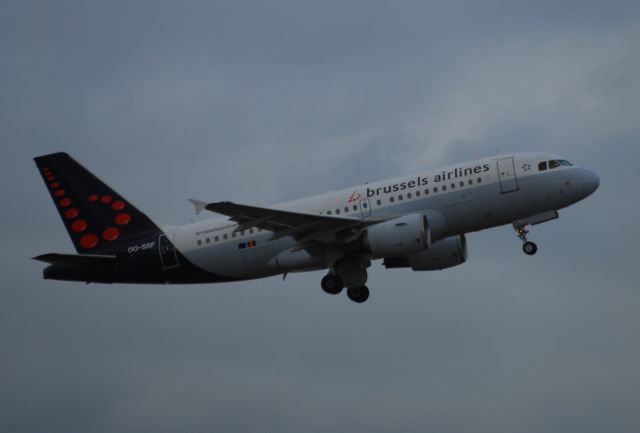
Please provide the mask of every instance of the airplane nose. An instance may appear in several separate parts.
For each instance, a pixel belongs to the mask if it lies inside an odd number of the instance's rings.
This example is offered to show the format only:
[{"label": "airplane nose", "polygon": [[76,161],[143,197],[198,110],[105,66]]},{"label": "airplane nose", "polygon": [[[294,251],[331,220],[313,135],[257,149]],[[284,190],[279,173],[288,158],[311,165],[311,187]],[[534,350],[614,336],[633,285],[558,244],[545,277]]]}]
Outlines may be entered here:
[{"label": "airplane nose", "polygon": [[591,194],[592,193],[595,192],[599,187],[600,183],[600,179],[598,175],[594,172],[589,170],[586,170],[588,179],[587,184]]},{"label": "airplane nose", "polygon": [[594,172],[590,170],[586,169],[582,169],[582,172],[580,178],[581,189],[585,195],[585,197],[590,195],[596,191],[599,187],[600,183],[600,179],[598,175]]}]

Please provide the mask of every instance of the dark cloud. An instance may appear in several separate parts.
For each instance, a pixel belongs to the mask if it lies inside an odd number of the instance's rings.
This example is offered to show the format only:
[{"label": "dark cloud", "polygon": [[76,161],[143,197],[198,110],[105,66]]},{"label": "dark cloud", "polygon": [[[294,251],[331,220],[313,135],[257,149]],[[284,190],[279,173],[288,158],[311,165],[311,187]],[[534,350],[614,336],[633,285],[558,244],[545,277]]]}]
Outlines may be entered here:
[{"label": "dark cloud", "polygon": [[[639,10],[634,2],[365,2],[124,2],[5,2],[0,20],[0,140],[3,144],[0,232],[2,238],[0,304],[0,432],[228,431],[541,431],[626,433],[638,431],[640,364],[636,247],[639,240],[636,195],[640,104]],[[45,251],[71,252],[71,245],[35,171],[32,156],[65,149],[160,222],[183,223],[193,217],[188,196],[266,204],[500,152],[539,150],[555,152],[597,171],[603,180],[599,191],[588,200],[561,212],[561,219],[533,229],[542,251],[533,259],[520,254],[518,241],[509,227],[469,235],[470,259],[466,265],[442,272],[385,271],[376,263],[370,272],[371,300],[362,307],[320,292],[320,272],[232,284],[190,287],[106,286],[45,281],[40,278],[42,265],[28,259]]]}]

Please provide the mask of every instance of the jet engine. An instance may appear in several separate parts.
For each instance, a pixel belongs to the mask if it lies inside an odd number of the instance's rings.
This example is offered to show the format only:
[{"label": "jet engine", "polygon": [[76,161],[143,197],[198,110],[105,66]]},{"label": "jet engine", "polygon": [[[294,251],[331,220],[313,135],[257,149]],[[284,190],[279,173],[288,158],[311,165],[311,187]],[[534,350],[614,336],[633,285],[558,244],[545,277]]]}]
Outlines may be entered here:
[{"label": "jet engine", "polygon": [[410,267],[415,271],[423,271],[440,270],[462,264],[467,260],[468,254],[466,239],[463,233],[462,235],[448,237],[434,243],[428,249],[404,256],[386,257],[383,264],[387,268],[399,268]]},{"label": "jet engine", "polygon": [[386,221],[368,227],[360,243],[366,252],[374,258],[406,256],[430,248],[432,242],[438,239],[445,230],[446,226],[445,218],[439,211],[428,210],[423,213],[408,214]]}]

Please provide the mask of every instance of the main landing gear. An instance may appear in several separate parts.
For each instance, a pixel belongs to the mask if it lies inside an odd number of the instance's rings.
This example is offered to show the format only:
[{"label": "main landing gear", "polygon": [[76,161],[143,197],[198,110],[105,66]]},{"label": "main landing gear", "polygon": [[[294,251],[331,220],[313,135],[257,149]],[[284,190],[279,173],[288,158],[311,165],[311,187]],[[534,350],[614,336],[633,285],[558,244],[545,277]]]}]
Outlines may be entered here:
[{"label": "main landing gear", "polygon": [[369,261],[363,261],[356,259],[349,259],[347,260],[342,260],[336,263],[333,270],[322,279],[321,286],[326,293],[334,295],[338,294],[342,291],[344,287],[347,287],[347,297],[352,301],[356,303],[364,303],[369,297],[370,293],[368,288],[365,284],[367,280],[367,273],[366,268],[371,265]]},{"label": "main landing gear", "polygon": [[347,291],[347,295],[350,300],[356,303],[362,303],[366,301],[369,297],[370,293],[368,287],[364,285],[361,286],[348,288]]},{"label": "main landing gear", "polygon": [[334,274],[327,274],[321,281],[321,287],[326,293],[334,295],[338,294],[342,291],[344,286],[341,278]]},{"label": "main landing gear", "polygon": [[525,229],[525,226],[521,226],[516,228],[517,233],[519,238],[523,241],[523,246],[522,248],[524,253],[530,256],[536,254],[538,248],[536,244],[532,242],[527,240],[527,236],[526,235],[530,232]]}]

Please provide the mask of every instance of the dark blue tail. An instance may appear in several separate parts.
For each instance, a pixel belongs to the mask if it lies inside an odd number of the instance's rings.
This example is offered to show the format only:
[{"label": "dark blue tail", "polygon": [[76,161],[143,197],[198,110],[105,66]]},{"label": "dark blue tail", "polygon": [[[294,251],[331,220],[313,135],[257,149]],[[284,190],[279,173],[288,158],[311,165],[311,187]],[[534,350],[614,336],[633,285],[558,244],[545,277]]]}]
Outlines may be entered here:
[{"label": "dark blue tail", "polygon": [[132,240],[160,233],[159,228],[145,215],[66,153],[55,153],[34,158],[36,164],[73,243],[78,252],[96,254],[114,253],[120,250],[123,245],[130,244]]}]

